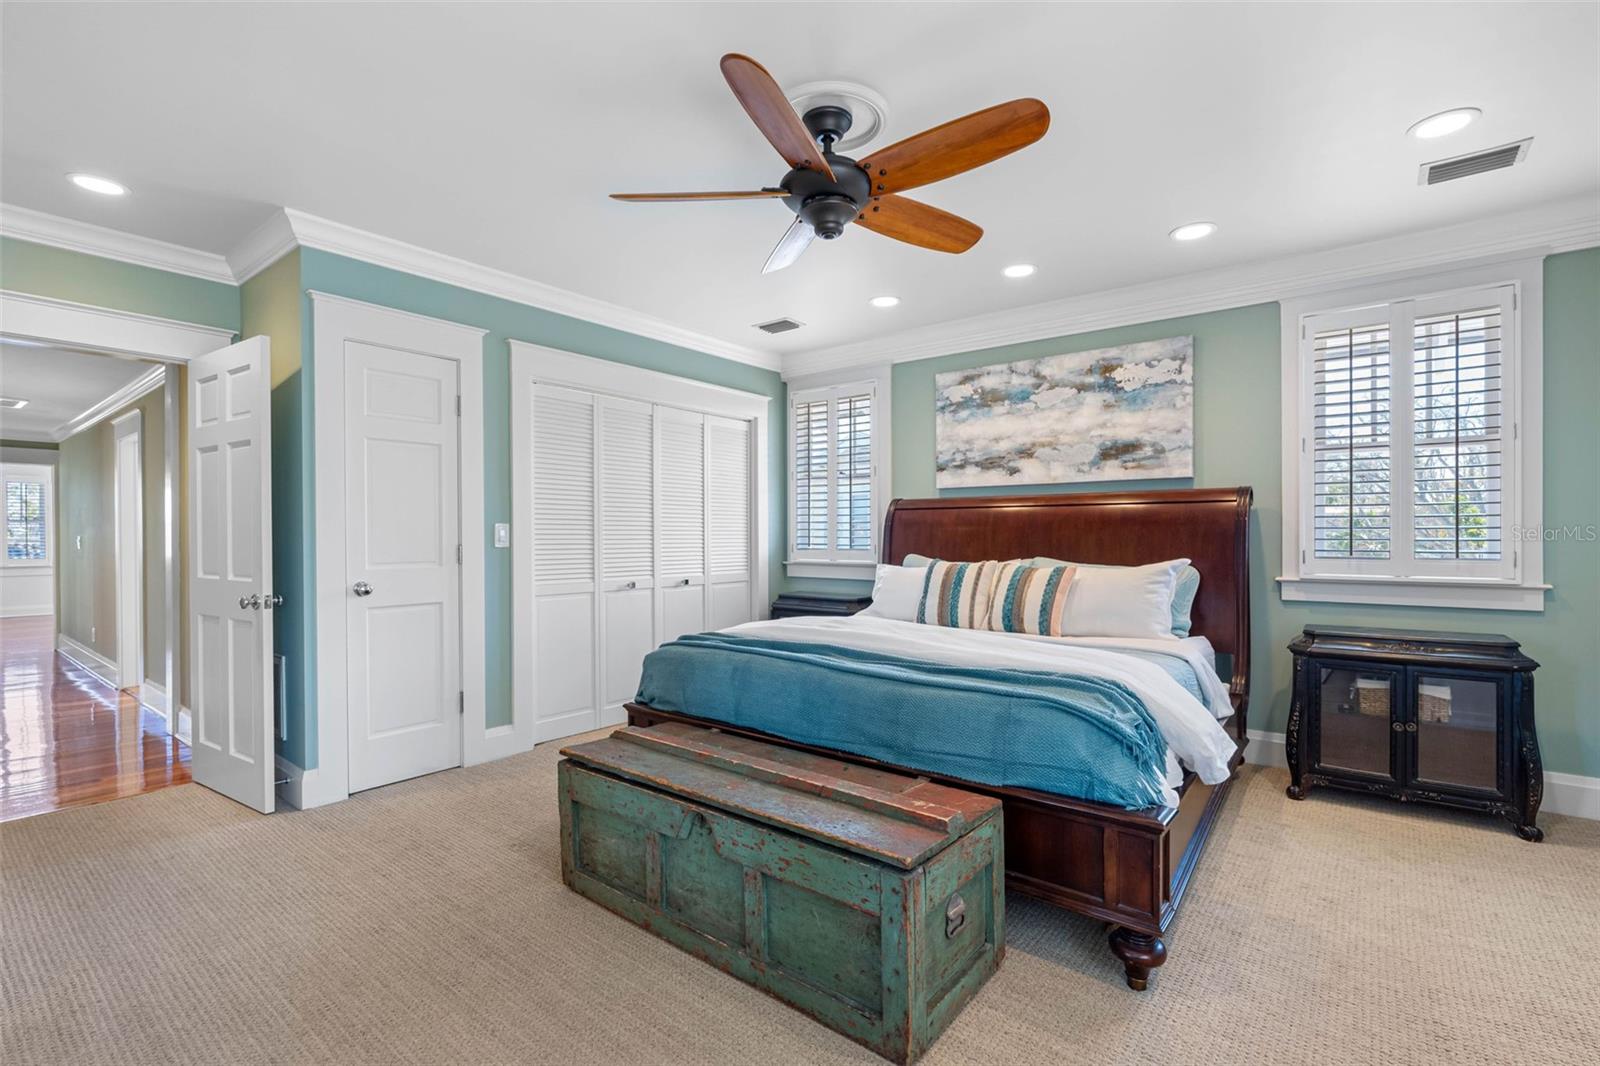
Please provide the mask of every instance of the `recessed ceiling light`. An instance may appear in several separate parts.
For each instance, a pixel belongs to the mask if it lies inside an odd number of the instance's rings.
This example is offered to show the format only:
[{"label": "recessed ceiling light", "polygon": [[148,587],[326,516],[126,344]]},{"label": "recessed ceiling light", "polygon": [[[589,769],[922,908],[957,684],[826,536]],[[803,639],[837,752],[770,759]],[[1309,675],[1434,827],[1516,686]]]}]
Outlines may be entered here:
[{"label": "recessed ceiling light", "polygon": [[1408,134],[1420,139],[1432,139],[1441,137],[1460,131],[1482,115],[1481,109],[1469,107],[1449,110],[1432,115],[1417,122],[1409,128]]},{"label": "recessed ceiling light", "polygon": [[1179,241],[1192,241],[1202,239],[1211,235],[1217,230],[1216,223],[1202,221],[1186,224],[1178,227],[1170,232],[1170,238]]},{"label": "recessed ceiling light", "polygon": [[29,401],[25,399],[6,397],[0,397],[0,408],[9,409],[19,409],[26,406]]},{"label": "recessed ceiling light", "polygon": [[1003,270],[1003,275],[1008,278],[1015,279],[1025,278],[1034,274],[1036,270],[1035,265],[1022,263],[1006,266]]},{"label": "recessed ceiling light", "polygon": [[870,303],[873,307],[883,309],[895,307],[900,302],[898,297],[887,295],[882,295],[871,298]]},{"label": "recessed ceiling light", "polygon": [[127,188],[119,183],[106,178],[82,173],[73,173],[68,176],[70,181],[78,187],[98,194],[110,196],[123,196],[128,192]]}]

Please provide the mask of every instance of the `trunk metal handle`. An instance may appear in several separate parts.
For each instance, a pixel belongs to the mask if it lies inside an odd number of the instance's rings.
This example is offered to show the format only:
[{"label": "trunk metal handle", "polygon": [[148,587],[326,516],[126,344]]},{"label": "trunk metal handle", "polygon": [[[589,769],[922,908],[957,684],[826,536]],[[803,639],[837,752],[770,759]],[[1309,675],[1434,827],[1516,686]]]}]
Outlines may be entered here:
[{"label": "trunk metal handle", "polygon": [[947,938],[952,938],[963,928],[966,920],[966,905],[964,899],[959,893],[955,893],[948,899],[945,910],[945,934]]}]

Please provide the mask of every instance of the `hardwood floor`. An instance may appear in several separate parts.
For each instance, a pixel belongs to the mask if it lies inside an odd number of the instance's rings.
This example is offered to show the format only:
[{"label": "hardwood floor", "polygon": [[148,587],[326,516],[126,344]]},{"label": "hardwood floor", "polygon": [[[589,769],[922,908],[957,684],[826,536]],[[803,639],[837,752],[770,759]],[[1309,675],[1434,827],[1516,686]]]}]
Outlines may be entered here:
[{"label": "hardwood floor", "polygon": [[0,716],[0,822],[139,794],[190,781],[190,747],[167,733],[160,717],[142,708],[132,693],[111,690],[86,670],[55,652],[53,618],[47,616],[0,619],[0,689],[4,693]]}]

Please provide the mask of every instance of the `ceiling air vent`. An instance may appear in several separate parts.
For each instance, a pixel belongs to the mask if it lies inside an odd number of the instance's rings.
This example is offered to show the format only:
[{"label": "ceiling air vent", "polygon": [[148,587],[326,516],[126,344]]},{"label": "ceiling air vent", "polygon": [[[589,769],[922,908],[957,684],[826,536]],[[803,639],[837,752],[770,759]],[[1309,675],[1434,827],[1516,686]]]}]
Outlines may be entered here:
[{"label": "ceiling air vent", "polygon": [[769,334],[779,334],[789,332],[801,328],[802,323],[788,318],[780,318],[768,322],[758,323],[755,327]]},{"label": "ceiling air vent", "polygon": [[1510,144],[1475,153],[1423,164],[1419,172],[1419,184],[1432,185],[1490,171],[1506,168],[1525,160],[1532,138],[1528,138]]}]

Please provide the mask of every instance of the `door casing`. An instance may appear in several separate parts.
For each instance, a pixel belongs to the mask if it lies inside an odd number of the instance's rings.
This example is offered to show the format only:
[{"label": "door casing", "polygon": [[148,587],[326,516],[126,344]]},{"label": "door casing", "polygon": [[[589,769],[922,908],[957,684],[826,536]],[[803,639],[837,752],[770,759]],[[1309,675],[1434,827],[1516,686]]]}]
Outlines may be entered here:
[{"label": "door casing", "polygon": [[314,613],[316,638],[316,767],[301,770],[300,806],[310,809],[349,797],[346,616],[346,555],[344,421],[345,399],[345,344],[353,340],[456,361],[461,400],[459,470],[461,544],[461,618],[462,764],[471,765],[527,749],[510,727],[486,725],[485,578],[487,544],[484,493],[484,420],[483,359],[486,330],[312,290],[312,346],[309,355],[313,382],[316,528]]}]

